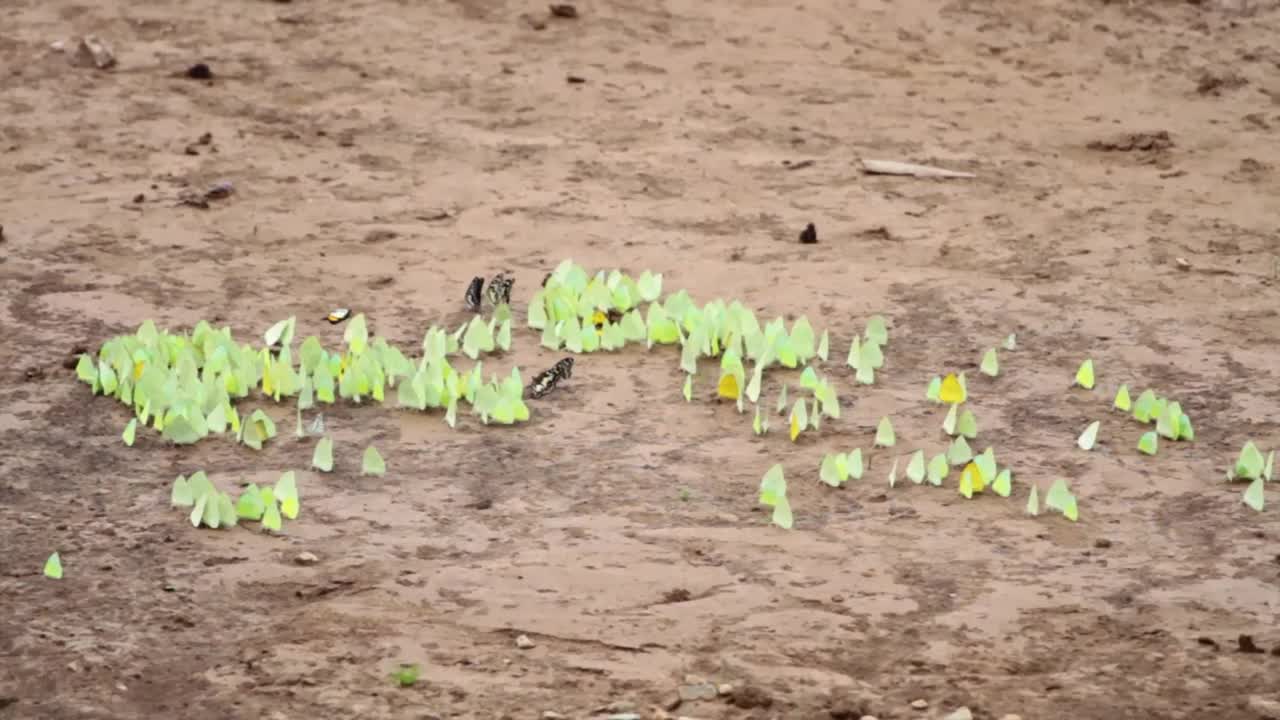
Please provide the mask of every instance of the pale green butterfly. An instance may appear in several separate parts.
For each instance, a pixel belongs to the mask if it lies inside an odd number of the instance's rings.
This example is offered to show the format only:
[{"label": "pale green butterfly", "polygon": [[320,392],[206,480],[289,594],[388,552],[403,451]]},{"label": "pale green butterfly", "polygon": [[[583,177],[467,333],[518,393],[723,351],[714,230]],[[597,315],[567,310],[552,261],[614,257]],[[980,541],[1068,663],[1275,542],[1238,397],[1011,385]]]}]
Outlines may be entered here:
[{"label": "pale green butterfly", "polygon": [[1257,512],[1262,512],[1265,504],[1264,489],[1264,478],[1260,476],[1253,480],[1243,494],[1243,502]]},{"label": "pale green butterfly", "polygon": [[1009,497],[1011,493],[1011,473],[1008,467],[1000,470],[992,484],[993,491],[1002,497]]},{"label": "pale green butterfly", "polygon": [[829,336],[828,331],[824,329],[816,352],[817,356],[824,362],[828,361],[829,349]]},{"label": "pale green butterfly", "polygon": [[868,319],[865,334],[868,339],[880,345],[887,345],[888,335],[885,318],[880,315],[875,315]]},{"label": "pale green butterfly", "polygon": [[330,472],[333,468],[333,442],[331,437],[327,436],[322,438],[318,441],[313,453],[312,466],[324,472]]},{"label": "pale green butterfly", "polygon": [[125,445],[130,447],[134,444],[137,424],[137,418],[135,417],[129,421],[124,430],[122,435],[122,439]]},{"label": "pale green butterfly", "polygon": [[888,416],[883,416],[878,424],[875,437],[875,446],[880,447],[890,447],[894,446],[896,439],[894,429]]},{"label": "pale green butterfly", "polygon": [[61,579],[64,575],[59,553],[55,551],[48,558],[43,569],[43,574],[52,579]]},{"label": "pale green butterfly", "polygon": [[773,524],[788,530],[793,529],[793,516],[791,507],[787,498],[784,496],[779,498],[777,503],[775,504],[771,520]]},{"label": "pale green butterfly", "polygon": [[926,464],[923,450],[917,450],[911,457],[906,470],[907,477],[918,485],[924,481],[926,474]]},{"label": "pale green butterfly", "polygon": [[1152,419],[1157,400],[1156,396],[1152,390],[1147,389],[1140,394],[1133,406],[1133,415],[1136,420],[1143,423],[1148,423]]},{"label": "pale green butterfly", "polygon": [[1092,359],[1086,359],[1081,365],[1078,370],[1075,377],[1075,383],[1080,386],[1086,389],[1093,389],[1095,383],[1094,368]]},{"label": "pale green butterfly", "polygon": [[1140,452],[1149,455],[1155,455],[1158,450],[1158,436],[1156,432],[1147,432],[1141,436],[1137,447]]},{"label": "pale green butterfly", "polygon": [[1171,402],[1166,405],[1164,410],[1157,419],[1156,431],[1160,436],[1170,440],[1177,440],[1181,429],[1181,423],[1182,411],[1179,402]]},{"label": "pale green butterfly", "polygon": [[779,499],[785,496],[787,486],[783,468],[781,464],[775,464],[764,475],[760,484],[760,490],[759,503],[767,505],[775,505]]},{"label": "pale green butterfly", "polygon": [[987,350],[982,359],[980,366],[980,371],[985,374],[991,377],[995,377],[999,375],[999,366],[996,348],[992,348]]},{"label": "pale green butterfly", "polygon": [[273,489],[273,497],[279,501],[282,514],[289,519],[296,519],[299,511],[299,496],[296,484],[295,472],[287,470],[279,479]]},{"label": "pale green butterfly", "polygon": [[863,476],[865,468],[861,449],[857,448],[847,454],[847,462],[849,470],[849,476],[856,480],[860,480]]},{"label": "pale green butterfly", "polygon": [[1266,463],[1261,453],[1252,441],[1246,441],[1235,463],[1233,477],[1235,478],[1252,480],[1262,476]]},{"label": "pale green butterfly", "polygon": [[762,416],[758,403],[755,407],[755,412],[753,422],[753,432],[757,435],[762,435],[767,433],[769,428],[767,417]]},{"label": "pale green butterfly", "polygon": [[837,487],[847,480],[847,465],[845,469],[844,477],[841,477],[840,468],[841,470],[840,453],[824,455],[820,468],[820,480],[825,483],[833,487]]},{"label": "pale green butterfly", "polygon": [[1132,404],[1128,388],[1126,384],[1122,384],[1116,394],[1113,404],[1115,408],[1126,412],[1132,410]]},{"label": "pale green butterfly", "polygon": [[250,483],[242,491],[237,501],[235,511],[237,516],[243,519],[257,521],[261,519],[266,508],[262,492],[256,484]]},{"label": "pale green butterfly", "polygon": [[969,462],[973,459],[973,453],[971,448],[963,435],[955,438],[949,446],[946,453],[949,462],[955,466],[963,465]]},{"label": "pale green butterfly", "polygon": [[939,453],[930,460],[927,470],[927,478],[930,483],[935,486],[940,486],[949,473],[949,463],[945,453]]},{"label": "pale green butterfly", "polygon": [[364,452],[362,462],[362,474],[379,476],[385,474],[386,470],[385,461],[375,447],[371,445]]},{"label": "pale green butterfly", "polygon": [[801,398],[795,401],[789,420],[790,439],[793,443],[800,433],[809,426],[809,421],[805,399]]},{"label": "pale green butterfly", "polygon": [[1045,498],[1045,504],[1047,508],[1059,510],[1070,520],[1074,522],[1078,520],[1078,510],[1076,497],[1070,491],[1065,480],[1057,479],[1052,485]]},{"label": "pale green butterfly", "polygon": [[926,391],[926,399],[931,401],[941,403],[940,394],[942,383],[942,378],[939,376],[935,376],[928,385]]},{"label": "pale green butterfly", "polygon": [[1077,445],[1083,450],[1087,451],[1091,450],[1094,446],[1100,426],[1100,421],[1094,421],[1082,432],[1077,441]]}]

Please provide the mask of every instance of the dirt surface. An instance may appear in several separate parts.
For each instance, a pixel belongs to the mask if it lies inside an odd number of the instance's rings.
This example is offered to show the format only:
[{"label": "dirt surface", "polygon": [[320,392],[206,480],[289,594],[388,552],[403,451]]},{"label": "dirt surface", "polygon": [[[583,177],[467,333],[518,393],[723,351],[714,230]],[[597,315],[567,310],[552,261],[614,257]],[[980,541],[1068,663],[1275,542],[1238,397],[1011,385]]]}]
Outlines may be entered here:
[{"label": "dirt surface", "polygon": [[[1022,1],[578,2],[577,17],[553,17],[545,3],[486,0],[59,2],[7,0],[0,9],[0,284],[5,310],[0,423],[0,718],[537,718],[671,707],[688,674],[735,688],[671,711],[695,718],[937,718],[964,704],[979,718],[1264,718],[1280,704],[1280,493],[1257,515],[1221,477],[1244,440],[1280,447],[1280,170],[1280,10],[1275,2]],[[283,536],[194,530],[167,501],[174,476],[204,468],[223,489],[307,467],[312,443],[293,438],[291,408],[270,405],[283,434],[259,453],[220,437],[179,449],[144,431],[132,449],[119,442],[128,411],[76,382],[66,358],[152,318],[174,330],[217,319],[248,341],[289,313],[332,346],[342,334],[320,318],[337,304],[368,312],[375,330],[412,349],[432,322],[457,326],[471,275],[513,272],[518,316],[544,274],[568,256],[592,268],[653,269],[700,300],[740,298],[767,317],[805,315],[834,334],[832,372],[846,400],[845,416],[792,445],[780,431],[762,438],[703,381],[692,405],[681,401],[678,355],[670,348],[581,356],[565,389],[535,403],[529,425],[499,429],[372,405],[335,407],[325,415],[339,445],[336,473],[299,472],[304,514]],[[1017,474],[1012,499],[885,482],[892,458],[943,448],[942,411],[922,399],[927,379],[945,368],[967,369],[981,436]],[[1119,382],[1181,400],[1199,436],[1144,458],[1134,448],[1142,426],[1107,409]],[[891,337],[877,385],[856,388],[842,362],[850,337],[877,311],[890,319]],[[1081,521],[1023,515],[1028,483],[1067,477],[1080,498]],[[768,526],[755,487],[773,461],[786,465],[797,524],[792,533]],[[822,454],[856,447],[870,454],[868,477],[837,491],[816,482]],[[979,176],[947,181],[861,175],[859,157],[933,163]],[[49,44],[88,32],[105,40],[119,62],[109,71],[74,66]],[[556,360],[526,328],[495,372],[519,363],[528,376]],[[1020,339],[996,380],[977,375],[976,361],[1011,331]],[[391,471],[377,480],[358,475],[359,448],[380,446]],[[423,681],[401,690],[387,676],[399,661],[423,663]],[[1086,354],[1099,366],[1096,392],[1068,388]],[[223,180],[235,191],[201,208],[177,203]],[[889,413],[899,446],[871,451],[875,423]],[[1104,420],[1099,447],[1086,455],[1074,439],[1092,419]],[[38,572],[50,551],[61,550],[67,576],[56,583]],[[764,386],[769,403],[790,376],[772,372]],[[1239,652],[1238,635],[1250,634],[1264,653]],[[194,63],[207,63],[210,80],[184,77]],[[812,221],[820,242],[796,241]]]}]

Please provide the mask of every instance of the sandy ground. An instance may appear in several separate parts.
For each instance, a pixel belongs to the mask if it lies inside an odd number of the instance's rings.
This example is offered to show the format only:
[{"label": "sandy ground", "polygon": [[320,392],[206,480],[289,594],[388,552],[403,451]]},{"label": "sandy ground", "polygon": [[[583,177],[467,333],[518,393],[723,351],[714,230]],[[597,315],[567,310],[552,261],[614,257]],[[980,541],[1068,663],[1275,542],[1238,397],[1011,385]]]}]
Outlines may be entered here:
[{"label": "sandy ground", "polygon": [[[545,4],[495,0],[6,2],[0,8],[0,290],[4,303],[0,432],[0,718],[489,718],[588,717],[605,706],[660,718],[689,674],[734,686],[734,692],[671,710],[695,718],[936,718],[965,705],[979,718],[1265,718],[1280,709],[1280,511],[1251,512],[1221,474],[1245,439],[1280,447],[1280,214],[1280,10],[1275,2],[807,0],[801,4],[740,0],[580,1],[578,19],[550,18]],[[670,348],[579,357],[573,379],[520,428],[446,427],[436,414],[343,404],[326,414],[339,446],[336,473],[300,473],[304,515],[281,536],[195,530],[167,502],[173,476],[203,468],[224,488],[307,466],[312,442],[293,438],[290,407],[273,407],[283,435],[260,454],[221,438],[174,449],[146,431],[132,449],[119,442],[127,411],[76,382],[66,358],[150,318],[178,330],[203,318],[231,324],[246,341],[289,313],[332,346],[342,333],[319,319],[335,304],[368,312],[376,331],[412,348],[430,323],[458,324],[469,277],[513,271],[518,314],[545,273],[567,256],[593,268],[653,269],[700,300],[740,298],[766,316],[804,314],[832,332],[846,415],[793,445],[779,432],[762,439],[704,383],[693,405],[682,402],[677,355]],[[927,379],[944,368],[968,369],[982,436],[1018,474],[1011,500],[884,482],[892,458],[943,447],[940,409],[922,401]],[[1107,410],[1119,382],[1180,399],[1199,434],[1148,459],[1133,450],[1141,427]],[[873,312],[889,317],[892,336],[878,384],[859,388],[837,359]],[[1068,477],[1081,500],[1081,522],[1022,514],[1029,480],[1045,486]],[[787,466],[797,529],[770,528],[754,489],[772,462]],[[859,157],[939,163],[980,177],[948,182],[862,175]],[[110,72],[74,67],[49,44],[85,32],[107,39],[120,61]],[[870,453],[868,477],[837,491],[816,482],[822,454],[856,447]],[[526,328],[494,369],[544,367],[556,360]],[[205,210],[175,205],[178,194],[227,179],[237,192]],[[994,381],[976,374],[977,359],[1011,331],[1020,338]],[[359,476],[358,448],[378,443],[392,470],[382,479]],[[870,450],[876,420],[890,413],[899,431],[895,451]],[[399,690],[386,675],[401,660],[424,664],[422,682]],[[1086,354],[1098,362],[1097,392],[1068,388]],[[1102,443],[1088,455],[1073,440],[1090,420],[1103,419]],[[55,583],[38,572],[52,549],[61,550],[67,577]],[[180,77],[193,62],[209,63],[212,82]],[[795,242],[805,222],[817,223],[819,245]],[[1238,652],[1238,635],[1250,634],[1266,653]],[[770,400],[786,374],[765,381]]]}]

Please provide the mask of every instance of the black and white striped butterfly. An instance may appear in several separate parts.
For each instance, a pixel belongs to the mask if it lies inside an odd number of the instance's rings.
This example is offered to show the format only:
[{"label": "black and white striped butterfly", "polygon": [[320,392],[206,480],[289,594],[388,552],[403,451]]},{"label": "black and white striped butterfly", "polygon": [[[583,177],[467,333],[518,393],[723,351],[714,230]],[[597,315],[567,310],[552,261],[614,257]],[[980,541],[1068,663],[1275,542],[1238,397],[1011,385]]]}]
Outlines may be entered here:
[{"label": "black and white striped butterfly", "polygon": [[496,307],[503,304],[510,304],[512,288],[514,283],[514,278],[507,277],[504,273],[499,273],[490,281],[486,295],[491,304]]},{"label": "black and white striped butterfly", "polygon": [[471,281],[465,293],[465,303],[467,310],[478,313],[481,309],[482,291],[484,283],[484,277],[474,277]]},{"label": "black and white striped butterfly", "polygon": [[538,374],[529,387],[531,397],[540,399],[556,387],[559,381],[571,378],[574,361],[573,357],[566,357],[558,362],[551,368]]}]

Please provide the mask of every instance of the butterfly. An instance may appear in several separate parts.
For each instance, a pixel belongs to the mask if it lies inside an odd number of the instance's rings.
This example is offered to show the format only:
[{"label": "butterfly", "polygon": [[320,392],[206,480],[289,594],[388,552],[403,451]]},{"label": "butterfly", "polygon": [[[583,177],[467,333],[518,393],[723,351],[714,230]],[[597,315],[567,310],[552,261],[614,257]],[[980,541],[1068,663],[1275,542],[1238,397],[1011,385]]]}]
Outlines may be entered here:
[{"label": "butterfly", "polygon": [[543,397],[556,387],[559,381],[571,378],[574,361],[573,357],[566,357],[558,362],[551,368],[537,375],[529,387],[531,397],[536,398]]},{"label": "butterfly", "polygon": [[479,312],[481,308],[482,292],[484,284],[484,277],[474,277],[470,282],[465,294],[465,301],[466,309],[473,312]]},{"label": "butterfly", "polygon": [[514,278],[510,278],[499,272],[490,282],[487,290],[486,295],[491,304],[496,307],[503,304],[510,304],[512,287],[514,283]]},{"label": "butterfly", "polygon": [[620,323],[623,317],[623,313],[615,309],[611,308],[606,311],[602,311],[598,310],[593,314],[592,321],[597,331],[602,332],[606,323],[615,324]]}]

